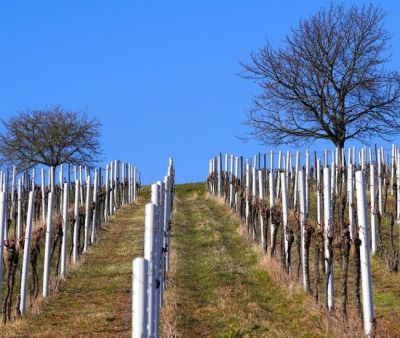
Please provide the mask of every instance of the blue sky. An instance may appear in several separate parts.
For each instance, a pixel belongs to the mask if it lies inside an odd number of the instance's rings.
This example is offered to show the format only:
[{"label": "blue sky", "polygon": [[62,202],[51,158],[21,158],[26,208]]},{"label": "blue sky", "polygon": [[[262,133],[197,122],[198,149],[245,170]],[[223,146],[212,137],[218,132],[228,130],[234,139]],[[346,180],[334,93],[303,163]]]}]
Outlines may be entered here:
[{"label": "blue sky", "polygon": [[[208,158],[221,151],[249,156],[259,151],[269,151],[271,147],[261,146],[255,141],[244,143],[236,137],[246,135],[247,130],[243,123],[246,109],[250,106],[251,96],[259,91],[255,84],[238,76],[241,69],[239,62],[248,60],[251,51],[264,45],[267,38],[277,47],[301,17],[307,17],[329,2],[312,0],[302,1],[137,1],[0,1],[0,118],[5,118],[19,110],[47,107],[59,104],[70,110],[85,110],[103,123],[104,160],[118,159],[134,162],[142,172],[142,180],[147,184],[164,176],[169,155],[175,159],[178,182],[204,181],[208,168]],[[392,34],[393,68],[400,69],[400,4],[396,1],[379,1],[388,14],[384,25]],[[320,149],[324,144],[317,144],[313,147]],[[355,1],[359,4],[369,2]]]}]

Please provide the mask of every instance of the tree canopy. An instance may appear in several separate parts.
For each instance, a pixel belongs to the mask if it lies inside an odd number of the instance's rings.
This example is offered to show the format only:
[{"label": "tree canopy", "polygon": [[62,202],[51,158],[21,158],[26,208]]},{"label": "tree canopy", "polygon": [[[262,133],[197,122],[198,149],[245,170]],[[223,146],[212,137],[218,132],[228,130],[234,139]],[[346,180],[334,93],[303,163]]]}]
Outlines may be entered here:
[{"label": "tree canopy", "polygon": [[100,135],[101,123],[95,119],[90,119],[84,112],[69,111],[65,111],[60,105],[49,109],[39,110],[30,110],[17,113],[6,121],[2,121],[3,130],[0,135],[0,157],[6,164],[15,165],[21,170],[27,169],[38,165],[57,166],[63,163],[69,163],[77,165],[86,165],[90,166],[94,164],[98,161],[101,154]]},{"label": "tree canopy", "polygon": [[254,97],[253,104],[247,115],[246,124],[251,128],[251,136],[267,144],[293,143],[298,144],[319,139],[331,140],[337,147],[342,148],[347,140],[354,139],[365,142],[372,136],[377,136],[389,141],[393,135],[400,134],[400,77],[398,72],[386,69],[390,60],[389,45],[390,35],[383,26],[385,14],[381,8],[373,5],[359,7],[353,6],[347,8],[343,5],[333,5],[320,11],[306,19],[302,19],[286,38],[281,47],[274,49],[269,42],[262,48],[251,53],[251,62],[243,64],[244,70],[243,77],[257,81],[262,92]]}]

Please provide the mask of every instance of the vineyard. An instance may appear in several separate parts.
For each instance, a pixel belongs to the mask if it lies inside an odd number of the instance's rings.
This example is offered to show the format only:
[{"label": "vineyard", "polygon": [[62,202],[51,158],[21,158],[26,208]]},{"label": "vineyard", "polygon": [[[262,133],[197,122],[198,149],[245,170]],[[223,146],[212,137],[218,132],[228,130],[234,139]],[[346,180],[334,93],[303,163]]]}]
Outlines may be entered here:
[{"label": "vineyard", "polygon": [[[270,154],[270,168],[266,166],[267,154],[255,156],[252,161],[233,156],[225,155],[225,167],[222,171],[222,154],[210,160],[207,188],[212,194],[221,199],[237,214],[245,225],[247,235],[251,241],[258,244],[266,254],[278,261],[288,277],[297,279],[306,293],[311,294],[316,303],[322,303],[335,326],[338,320],[343,326],[343,334],[360,332],[362,326],[366,335],[390,335],[394,332],[386,332],[386,326],[393,319],[383,316],[380,326],[374,311],[374,299],[378,300],[379,311],[386,312],[379,300],[397,290],[384,290],[386,278],[397,278],[399,258],[399,233],[397,228],[400,202],[400,175],[395,171],[399,166],[399,154],[394,144],[390,156],[385,157],[384,148],[375,149],[374,158],[370,149],[364,148],[357,153],[354,148],[349,150],[348,154],[333,152],[330,159],[326,150],[321,160],[315,153],[312,167],[309,151],[297,152],[293,167],[291,153]],[[278,155],[278,167],[274,168],[274,155]],[[377,289],[373,298],[373,288]],[[299,161],[303,155],[305,161]]]},{"label": "vineyard", "polygon": [[321,154],[305,152],[274,152],[259,154],[249,159],[239,156],[221,154],[210,159],[206,183],[175,185],[175,167],[171,158],[164,179],[142,189],[138,170],[130,164],[114,160],[103,169],[61,166],[40,169],[40,176],[35,178],[35,171],[1,173],[0,210],[3,264],[0,270],[3,282],[1,291],[3,331],[6,336],[127,336],[138,337],[245,336],[377,336],[400,336],[396,318],[399,313],[399,250],[400,176],[398,172],[400,153],[394,144],[388,155],[383,148],[325,152]]},{"label": "vineyard", "polygon": [[[1,247],[0,254],[5,266],[0,265],[0,276],[4,283],[1,291],[2,303],[2,320],[4,324],[36,311],[45,298],[58,290],[73,268],[85,259],[90,247],[98,242],[102,228],[116,212],[120,208],[135,201],[140,191],[140,174],[133,165],[114,160],[103,170],[99,168],[92,171],[88,168],[74,167],[74,180],[70,179],[70,166],[42,168],[40,172],[40,184],[38,184],[34,168],[31,172],[26,171],[18,175],[14,167],[11,178],[7,170],[1,174],[0,213],[0,239]],[[63,168],[68,168],[66,173]],[[56,179],[58,173],[58,184]]]}]

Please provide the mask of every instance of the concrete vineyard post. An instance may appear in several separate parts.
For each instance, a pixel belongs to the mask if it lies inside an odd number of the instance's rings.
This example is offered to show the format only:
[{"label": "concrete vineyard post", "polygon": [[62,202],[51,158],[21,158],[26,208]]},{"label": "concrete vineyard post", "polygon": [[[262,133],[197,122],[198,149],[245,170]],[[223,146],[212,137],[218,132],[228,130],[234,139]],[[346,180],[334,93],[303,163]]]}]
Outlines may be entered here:
[{"label": "concrete vineyard post", "polygon": [[59,210],[60,214],[62,211],[62,207],[63,203],[62,200],[64,185],[64,165],[62,164],[60,165],[59,178],[60,196],[60,201]]},{"label": "concrete vineyard post", "polygon": [[114,163],[114,196],[113,200],[114,202],[113,209],[113,213],[114,215],[119,204],[118,195],[119,186],[118,182],[119,174],[119,164],[117,160],[115,160]]},{"label": "concrete vineyard post", "polygon": [[42,209],[42,218],[43,224],[46,220],[46,210],[45,193],[45,179],[44,170],[42,167],[41,172],[41,185]]},{"label": "concrete vineyard post", "polygon": [[375,196],[375,187],[376,183],[375,176],[375,168],[373,164],[370,164],[370,198],[371,220],[371,253],[375,255],[377,247],[376,242],[376,217]]},{"label": "concrete vineyard post", "polygon": [[229,181],[229,207],[232,208],[233,204],[233,155],[231,155],[230,158],[230,164]]},{"label": "concrete vineyard post", "polygon": [[305,180],[304,184],[305,194],[305,199],[304,214],[306,218],[308,216],[309,204],[309,190],[310,164],[310,156],[308,148],[306,151],[306,163]]},{"label": "concrete vineyard post", "polygon": [[106,167],[106,171],[105,188],[105,199],[104,216],[104,221],[106,222],[108,221],[109,201],[109,166],[107,163]]},{"label": "concrete vineyard post", "polygon": [[14,215],[15,211],[15,195],[16,173],[16,168],[17,167],[13,166],[12,173],[11,191],[11,210],[10,214],[13,215]]},{"label": "concrete vineyard post", "polygon": [[306,272],[306,268],[305,245],[305,234],[306,228],[305,230],[306,214],[306,203],[305,199],[306,199],[305,189],[304,174],[303,170],[300,170],[298,175],[299,175],[298,179],[299,185],[299,193],[300,215],[300,224],[301,246],[301,258],[303,286],[304,290],[307,291],[308,287],[307,277]]},{"label": "concrete vineyard post", "polygon": [[159,235],[160,229],[161,209],[161,190],[160,181],[156,184],[152,184],[151,189],[151,201],[156,207],[155,211],[156,211],[154,220],[153,251],[153,257],[154,261],[153,268],[153,273],[154,275],[153,279],[155,283],[154,286],[154,301],[153,308],[154,315],[153,326],[154,324],[153,332],[155,337],[158,337],[159,322],[160,290],[160,242]]},{"label": "concrete vineyard post", "polygon": [[88,249],[89,235],[90,214],[90,195],[91,179],[89,174],[87,177],[86,175],[86,191],[85,210],[85,214],[84,235],[84,245],[83,252],[86,253]]},{"label": "concrete vineyard post", "polygon": [[20,300],[20,308],[19,308],[21,315],[25,314],[26,305],[27,287],[27,282],[30,259],[31,235],[32,229],[33,215],[34,193],[30,190],[29,197],[27,218],[25,234],[24,247],[22,267],[21,277]]},{"label": "concrete vineyard post", "polygon": [[96,241],[98,222],[97,223],[98,197],[98,173],[97,168],[94,173],[94,179],[93,198],[93,204],[94,206],[92,220],[92,228],[91,239],[91,243],[95,243]]},{"label": "concrete vineyard post", "polygon": [[[252,203],[255,203],[257,194],[257,184],[256,167],[254,162],[254,165],[252,168]],[[253,241],[257,240],[256,239],[256,234],[255,229],[256,228],[252,227],[252,233]],[[253,161],[255,162],[257,161]]]},{"label": "concrete vineyard post", "polygon": [[79,169],[79,198],[80,196],[79,204],[82,205],[84,204],[83,193],[83,182],[82,171],[82,167],[80,164]]},{"label": "concrete vineyard post", "polygon": [[329,273],[327,292],[327,306],[330,311],[334,309],[334,301],[333,266],[333,259],[331,256],[329,246],[329,238],[331,238],[333,229],[332,228],[331,205],[331,200],[330,171],[329,167],[325,167],[323,172],[324,190],[324,226],[325,224],[324,232],[325,252],[326,262],[325,267],[326,273]]},{"label": "concrete vineyard post", "polygon": [[147,321],[148,333],[149,337],[154,336],[154,322],[155,310],[154,306],[155,299],[154,295],[155,291],[154,258],[154,241],[155,229],[154,225],[155,221],[156,207],[153,203],[148,203],[145,207],[145,225],[144,248],[144,258],[149,262],[148,267],[148,280],[147,295],[148,299],[147,308],[148,314]]},{"label": "concrete vineyard post", "polygon": [[61,259],[60,272],[61,278],[65,278],[66,274],[66,269],[67,247],[67,237],[68,219],[69,197],[69,184],[64,182],[63,197],[62,220],[62,225],[63,235],[61,239],[62,240],[61,247]]},{"label": "concrete vineyard post", "polygon": [[297,200],[298,182],[299,162],[300,164],[299,160],[300,162],[299,154],[300,156],[299,151],[296,151],[296,155],[295,172],[295,176],[293,196],[293,206],[294,210],[296,208]]},{"label": "concrete vineyard post", "polygon": [[[5,193],[5,197],[4,204],[5,202],[4,209],[4,214],[3,231],[4,235],[3,240],[8,240],[8,229],[9,223],[8,225],[9,213],[9,205],[8,201],[9,195],[9,181],[8,170],[6,170],[4,174],[4,185],[3,192]],[[1,279],[0,281],[1,283]]]},{"label": "concrete vineyard post", "polygon": [[168,272],[169,266],[169,262],[168,258],[169,254],[169,230],[170,210],[171,198],[170,194],[171,186],[170,188],[171,183],[169,177],[170,176],[165,176],[164,182],[165,184],[165,197],[164,210],[163,231],[164,243],[163,241],[164,253],[164,258],[163,262],[164,266],[164,280]]},{"label": "concrete vineyard post", "polygon": [[217,158],[217,166],[218,184],[218,197],[221,198],[222,194],[222,171],[222,154],[220,154]]},{"label": "concrete vineyard post", "polygon": [[22,234],[22,180],[18,178],[17,202],[17,240],[21,238]]},{"label": "concrete vineyard post", "polygon": [[[263,178],[263,171],[258,169],[259,192],[259,195],[260,201],[263,201],[264,199]],[[264,221],[262,213],[260,211],[259,217],[260,227],[261,245],[263,249],[265,246],[265,242],[264,225]]]},{"label": "concrete vineyard post", "polygon": [[121,164],[121,174],[120,185],[122,190],[120,194],[121,198],[120,204],[122,207],[125,203],[125,164],[123,161]]},{"label": "concrete vineyard post", "polygon": [[276,197],[279,198],[280,184],[280,177],[279,173],[281,169],[282,156],[282,152],[280,151],[279,150],[278,157],[278,165],[277,172],[278,172],[277,176],[276,189],[275,188],[276,193]]},{"label": "concrete vineyard post", "polygon": [[246,181],[245,200],[245,204],[246,202],[245,209],[245,214],[246,224],[248,227],[249,221],[249,207],[250,209],[249,200],[249,191],[250,177],[250,173],[249,164],[250,163],[246,162],[246,173],[245,171],[246,177]]},{"label": "concrete vineyard post", "polygon": [[[287,234],[288,220],[288,208],[287,195],[286,182],[281,178],[281,186],[282,206],[282,217],[283,225],[282,223],[283,228],[284,240],[284,245],[285,263],[288,270],[290,269],[288,255],[288,238]],[[283,174],[284,173],[280,173],[281,177]]]},{"label": "concrete vineyard post", "polygon": [[132,201],[132,193],[131,195],[132,189],[132,182],[131,177],[132,179],[131,172],[131,165],[129,164],[127,164],[127,168],[128,182],[128,195],[127,200],[128,198],[128,203],[131,203]]},{"label": "concrete vineyard post", "polygon": [[289,175],[290,171],[291,157],[290,151],[287,151],[286,156],[286,162],[285,171],[286,175],[285,176],[286,184],[289,185]]},{"label": "concrete vineyard post", "polygon": [[370,264],[369,243],[367,214],[365,189],[364,178],[364,173],[361,171],[357,171],[355,175],[356,183],[357,205],[358,225],[359,237],[361,241],[360,251],[361,267],[362,294],[363,304],[364,331],[366,336],[370,336],[373,334],[375,318],[374,317],[374,313],[372,297],[372,292],[371,269]]},{"label": "concrete vineyard post", "polygon": [[331,174],[330,184],[331,190],[331,196],[330,198],[332,201],[337,193],[336,186],[336,172],[337,170],[335,162],[334,153],[333,151],[332,157],[331,170],[330,174]]},{"label": "concrete vineyard post", "polygon": [[75,190],[74,211],[74,216],[75,220],[73,230],[73,245],[72,262],[75,263],[78,261],[78,241],[79,221],[80,223],[79,216],[79,209],[80,189],[80,181],[76,179],[75,184]]},{"label": "concrete vineyard post", "polygon": [[148,261],[142,257],[133,259],[132,268],[133,273],[132,277],[132,338],[136,338],[149,337],[147,330],[148,319],[147,316],[147,306],[148,296],[147,292],[148,280]]},{"label": "concrete vineyard post", "polygon": [[49,286],[50,264],[50,260],[52,241],[52,221],[54,201],[54,192],[50,192],[48,196],[47,222],[46,226],[45,247],[44,267],[43,274],[43,297],[47,297],[49,292]]},{"label": "concrete vineyard post", "polygon": [[321,175],[320,160],[318,157],[316,164],[316,170],[317,190],[316,194],[317,200],[317,228],[320,229],[322,225],[322,220],[321,213],[322,215],[321,196]]},{"label": "concrete vineyard post", "polygon": [[[235,179],[237,183],[238,177],[239,161],[239,157],[235,157]],[[234,196],[235,209],[237,212],[238,204],[238,196],[237,187],[235,187],[235,198]]]},{"label": "concrete vineyard post", "polygon": [[382,214],[383,209],[382,204],[382,167],[381,158],[382,160],[381,153],[381,149],[378,149],[377,154],[378,158],[377,165],[378,166],[377,171],[378,178],[377,182],[378,186],[378,210],[381,216]]},{"label": "concrete vineyard post", "polygon": [[392,144],[391,168],[391,172],[390,187],[390,191],[391,195],[393,195],[394,177],[395,160],[396,148],[395,144]]},{"label": "concrete vineyard post", "polygon": [[396,168],[396,178],[397,196],[397,202],[396,200],[397,206],[397,216],[396,214],[397,220],[400,220],[400,153],[398,152],[397,151]]},{"label": "concrete vineyard post", "polygon": [[109,195],[109,215],[113,215],[113,211],[114,209],[113,205],[114,201],[114,191],[113,172],[113,162],[111,162],[109,167],[110,171],[109,177],[110,181],[110,191],[106,193]]},{"label": "concrete vineyard post", "polygon": [[349,226],[350,238],[353,239],[354,219],[353,221],[354,216],[353,207],[353,165],[349,162],[347,169],[347,194],[348,202],[349,222]]},{"label": "concrete vineyard post", "polygon": [[137,178],[137,174],[136,167],[134,167],[133,170],[133,193],[134,201],[136,201],[137,195],[136,182]]},{"label": "concrete vineyard post", "polygon": [[[52,192],[54,192],[55,180],[55,168],[54,166],[50,166],[49,171],[50,190]],[[34,184],[33,185],[34,187]]]},{"label": "concrete vineyard post", "polygon": [[[2,281],[3,273],[3,262],[4,242],[4,236],[5,224],[6,220],[5,217],[6,197],[6,192],[2,191],[0,193],[0,282]],[[2,291],[0,286],[0,303],[1,301],[1,291]]]},{"label": "concrete vineyard post", "polygon": [[[274,208],[275,204],[274,184],[273,178],[273,174],[271,171],[269,174],[269,195],[270,209]],[[272,234],[274,234],[275,230],[275,226],[273,223],[272,218],[270,218],[270,222],[271,244],[271,248],[273,244],[273,238]],[[278,177],[280,174],[278,170],[278,172]]]}]

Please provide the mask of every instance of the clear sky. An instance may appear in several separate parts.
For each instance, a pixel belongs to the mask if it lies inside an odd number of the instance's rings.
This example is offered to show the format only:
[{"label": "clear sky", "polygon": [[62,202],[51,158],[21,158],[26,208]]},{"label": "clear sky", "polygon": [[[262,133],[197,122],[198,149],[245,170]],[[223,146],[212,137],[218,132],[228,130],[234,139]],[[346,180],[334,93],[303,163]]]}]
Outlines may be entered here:
[{"label": "clear sky", "polygon": [[[103,124],[104,160],[119,159],[135,163],[142,172],[142,179],[146,184],[165,176],[168,156],[175,158],[178,182],[204,181],[208,168],[208,158],[219,152],[249,155],[271,149],[253,142],[244,143],[236,137],[246,135],[247,129],[242,123],[251,101],[251,95],[259,91],[255,84],[238,76],[241,71],[240,61],[247,62],[251,51],[264,45],[267,38],[277,47],[301,17],[307,17],[331,2],[319,0],[285,1],[224,1],[220,0],[182,1],[119,1],[115,0],[103,1],[2,1],[0,7],[0,118],[4,118],[20,110],[60,105],[69,110],[87,110],[89,115],[97,117]],[[400,1],[378,1],[388,14],[384,25],[392,34],[393,68],[400,70]]]}]

